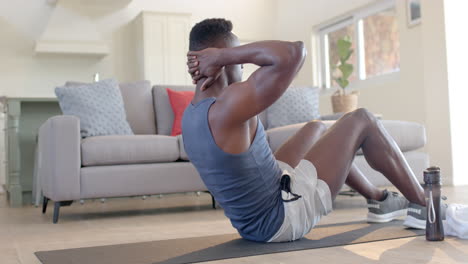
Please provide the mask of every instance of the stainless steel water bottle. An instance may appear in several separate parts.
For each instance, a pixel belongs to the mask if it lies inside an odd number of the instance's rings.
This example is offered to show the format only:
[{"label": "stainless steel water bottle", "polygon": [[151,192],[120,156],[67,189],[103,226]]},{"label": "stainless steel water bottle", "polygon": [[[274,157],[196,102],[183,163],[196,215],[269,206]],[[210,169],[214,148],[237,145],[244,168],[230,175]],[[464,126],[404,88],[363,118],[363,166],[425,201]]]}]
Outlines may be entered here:
[{"label": "stainless steel water bottle", "polygon": [[426,222],[426,240],[431,241],[444,241],[444,232],[442,220],[441,203],[441,181],[440,168],[436,167],[430,167],[424,171],[424,182],[425,184],[424,188],[425,190],[427,215]]}]

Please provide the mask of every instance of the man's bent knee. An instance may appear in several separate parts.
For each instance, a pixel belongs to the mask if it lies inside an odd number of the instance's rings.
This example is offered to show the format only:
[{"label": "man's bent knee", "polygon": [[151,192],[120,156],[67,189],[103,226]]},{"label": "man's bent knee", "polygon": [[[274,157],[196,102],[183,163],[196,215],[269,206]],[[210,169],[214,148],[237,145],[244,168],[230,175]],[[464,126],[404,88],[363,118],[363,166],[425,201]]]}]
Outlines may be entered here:
[{"label": "man's bent knee", "polygon": [[316,133],[323,134],[327,130],[327,126],[321,121],[317,120],[313,120],[306,123],[305,126],[306,128],[312,130]]},{"label": "man's bent knee", "polygon": [[375,123],[376,119],[374,115],[368,110],[365,108],[359,108],[349,113],[352,117],[367,123]]}]

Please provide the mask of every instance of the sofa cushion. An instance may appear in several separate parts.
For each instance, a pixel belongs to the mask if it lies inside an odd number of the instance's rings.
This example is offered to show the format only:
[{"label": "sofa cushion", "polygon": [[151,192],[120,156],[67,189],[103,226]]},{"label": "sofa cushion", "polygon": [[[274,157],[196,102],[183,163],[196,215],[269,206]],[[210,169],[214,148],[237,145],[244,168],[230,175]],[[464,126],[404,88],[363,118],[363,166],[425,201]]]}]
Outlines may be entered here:
[{"label": "sofa cushion", "polygon": [[166,85],[157,85],[153,87],[153,96],[155,111],[157,122],[157,130],[158,134],[163,135],[171,135],[172,128],[174,120],[174,114],[170,104],[168,95],[166,89],[168,88],[175,91],[195,91],[195,86],[188,86]]},{"label": "sofa cushion", "polygon": [[[151,86],[150,81],[140,81],[125,83],[120,83],[119,85],[123,100],[128,123],[135,134],[156,134],[156,120],[154,112],[154,105],[152,97]],[[88,83],[72,81],[67,81],[65,86],[80,86]]]},{"label": "sofa cushion", "polygon": [[81,144],[82,162],[82,166],[111,165],[150,163],[171,162],[179,159],[179,150],[178,141],[176,137],[165,136],[161,135],[136,135],[132,136],[106,136],[90,137],[83,139]]},{"label": "sofa cushion", "polygon": [[86,167],[81,169],[81,199],[91,198],[112,197],[142,195],[181,192],[206,191],[207,189],[193,164],[189,162],[171,162],[169,163],[147,164],[137,164],[117,166],[102,166]]},{"label": "sofa cushion", "polygon": [[119,84],[123,99],[128,122],[133,130],[134,134],[146,134],[144,135],[156,134],[156,121],[152,96],[151,85],[149,81],[136,81],[138,82],[123,83]]},{"label": "sofa cushion", "polygon": [[[399,146],[402,152],[414,150],[421,148],[426,144],[426,135],[424,126],[418,123],[405,121],[381,120],[383,125]],[[267,130],[268,139],[272,151],[276,151],[285,141],[302,127],[305,125],[305,121],[304,123],[295,124],[271,129]],[[322,121],[328,128],[335,123],[335,121]],[[362,152],[360,149],[357,154],[362,156]]]},{"label": "sofa cushion", "polygon": [[183,138],[182,135],[178,135],[177,137],[179,145],[180,159],[185,160],[189,160],[188,156],[185,150],[183,142]]},{"label": "sofa cushion", "polygon": [[126,119],[126,114],[121,93],[116,80],[109,79],[98,82],[74,86],[64,86],[55,88],[55,93],[58,99],[63,114],[77,116],[80,120],[81,137],[108,135],[129,135],[133,134],[129,124]]},{"label": "sofa cushion", "polygon": [[292,87],[287,89],[281,97],[267,109],[268,129],[298,123],[304,122],[320,118],[319,109],[319,88],[315,87]]}]

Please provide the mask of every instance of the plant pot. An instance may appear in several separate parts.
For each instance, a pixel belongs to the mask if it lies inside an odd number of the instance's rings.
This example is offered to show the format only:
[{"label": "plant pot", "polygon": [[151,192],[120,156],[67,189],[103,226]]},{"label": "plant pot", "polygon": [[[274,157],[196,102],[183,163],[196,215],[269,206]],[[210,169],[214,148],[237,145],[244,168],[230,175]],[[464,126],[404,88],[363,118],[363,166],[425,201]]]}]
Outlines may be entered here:
[{"label": "plant pot", "polygon": [[336,113],[345,113],[350,112],[357,109],[358,105],[358,94],[357,92],[353,92],[350,94],[344,94],[336,93],[331,97],[332,103],[333,112]]}]

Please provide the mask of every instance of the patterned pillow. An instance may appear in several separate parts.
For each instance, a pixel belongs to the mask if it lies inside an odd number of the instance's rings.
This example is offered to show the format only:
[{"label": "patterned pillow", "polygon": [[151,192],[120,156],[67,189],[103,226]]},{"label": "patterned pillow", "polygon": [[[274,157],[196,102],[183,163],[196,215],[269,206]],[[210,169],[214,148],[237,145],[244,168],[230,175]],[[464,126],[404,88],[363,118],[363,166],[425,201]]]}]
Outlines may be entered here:
[{"label": "patterned pillow", "polygon": [[289,87],[286,91],[278,100],[267,109],[268,129],[293,124],[305,122],[320,118],[319,109],[319,88],[315,87]]},{"label": "patterned pillow", "polygon": [[133,133],[127,121],[122,96],[117,81],[111,79],[107,79],[99,82],[74,86],[64,86],[55,88],[55,93],[58,98],[63,114],[68,115],[73,115],[79,117],[82,137],[109,135],[132,135]]}]

